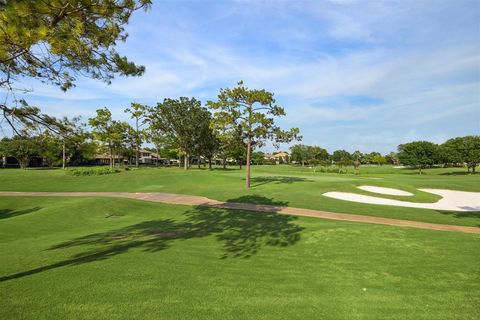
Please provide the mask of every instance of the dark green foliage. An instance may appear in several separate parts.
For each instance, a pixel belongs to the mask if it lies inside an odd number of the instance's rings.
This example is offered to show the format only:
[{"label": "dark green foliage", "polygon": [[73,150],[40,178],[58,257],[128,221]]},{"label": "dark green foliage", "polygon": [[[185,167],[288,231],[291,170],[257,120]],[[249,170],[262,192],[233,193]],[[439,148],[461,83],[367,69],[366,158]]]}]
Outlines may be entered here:
[{"label": "dark green foliage", "polygon": [[398,157],[401,164],[408,166],[419,168],[419,172],[421,175],[422,169],[430,167],[436,163],[438,146],[436,144],[426,141],[417,141],[399,145],[398,150]]},{"label": "dark green foliage", "polygon": [[[126,40],[128,36],[125,29],[133,12],[141,8],[149,8],[150,0],[72,0],[68,1],[54,0],[10,0],[0,2],[0,88],[10,92],[17,88],[17,79],[24,77],[36,79],[59,87],[65,91],[74,86],[77,75],[83,75],[109,83],[117,74],[127,76],[139,76],[144,73],[145,67],[136,65],[114,50],[117,44]],[[48,116],[40,113],[38,108],[29,106],[24,100],[18,105],[18,101],[12,100],[0,105],[4,117],[12,128],[40,125],[52,130],[58,125]]]},{"label": "dark green foliage", "polygon": [[261,165],[264,164],[265,160],[264,157],[264,153],[260,151],[257,151],[252,153],[252,160],[253,164],[257,165]]},{"label": "dark green foliage", "polygon": [[79,176],[94,176],[111,174],[120,172],[120,170],[109,167],[91,167],[87,168],[71,168],[65,171],[68,175]]},{"label": "dark green foliage", "polygon": [[327,164],[329,156],[327,150],[318,146],[311,146],[298,144],[290,147],[291,155],[291,160],[301,164],[304,165],[307,163],[312,165],[323,164]]},{"label": "dark green foliage", "polygon": [[37,137],[19,136],[11,138],[5,138],[0,141],[0,153],[1,155],[14,157],[19,163],[21,168],[25,169],[29,165],[30,159],[34,156],[39,156],[41,152],[41,148],[40,139]]},{"label": "dark green foliage", "polygon": [[205,108],[201,106],[201,102],[194,98],[181,97],[178,99],[166,99],[161,103],[157,103],[156,107],[151,109],[149,117],[150,121],[151,130],[162,132],[168,139],[171,143],[182,151],[184,155],[184,167],[187,171],[190,156],[198,154],[207,154],[211,157],[215,148],[215,138],[210,128],[211,116],[210,112]]},{"label": "dark green foliage", "polygon": [[480,162],[480,136],[466,136],[464,137],[459,137],[450,139],[440,146],[439,151],[439,159],[446,163],[465,163],[469,171],[475,172],[475,168]]}]

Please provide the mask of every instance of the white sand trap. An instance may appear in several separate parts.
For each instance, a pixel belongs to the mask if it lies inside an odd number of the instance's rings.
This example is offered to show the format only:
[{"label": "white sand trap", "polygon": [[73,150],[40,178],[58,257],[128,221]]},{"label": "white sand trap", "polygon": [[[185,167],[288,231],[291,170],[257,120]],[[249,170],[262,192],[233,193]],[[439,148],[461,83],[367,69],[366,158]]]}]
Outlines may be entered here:
[{"label": "white sand trap", "polygon": [[409,192],[397,189],[391,188],[380,187],[372,186],[360,186],[356,188],[370,192],[382,194],[400,196],[413,196],[413,194]]},{"label": "white sand trap", "polygon": [[329,192],[322,194],[328,197],[342,200],[358,202],[371,204],[388,205],[408,207],[439,210],[458,211],[480,211],[480,192],[469,192],[438,189],[419,189],[419,190],[430,193],[439,195],[443,198],[434,203],[419,203],[396,200],[389,199],[344,192]]}]

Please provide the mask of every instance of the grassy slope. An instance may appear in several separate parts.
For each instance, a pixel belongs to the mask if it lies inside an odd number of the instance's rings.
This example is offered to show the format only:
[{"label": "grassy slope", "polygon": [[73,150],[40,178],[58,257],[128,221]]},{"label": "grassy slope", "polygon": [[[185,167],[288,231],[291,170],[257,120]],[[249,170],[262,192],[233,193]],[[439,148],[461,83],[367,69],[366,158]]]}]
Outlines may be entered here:
[{"label": "grassy slope", "polygon": [[417,188],[443,188],[468,191],[480,191],[480,175],[457,175],[465,170],[455,169],[451,175],[452,169],[440,169],[426,170],[426,174],[420,176],[413,170],[394,169],[390,166],[361,168],[361,175],[344,175],[321,173],[313,173],[310,169],[288,166],[260,166],[253,169],[253,187],[249,191],[244,188],[244,172],[237,169],[211,171],[194,169],[188,172],[175,168],[147,168],[110,175],[79,177],[65,175],[62,170],[0,170],[1,191],[117,191],[140,192],[166,192],[201,195],[220,200],[243,202],[273,203],[291,206],[339,212],[396,218],[447,224],[475,226],[480,225],[480,212],[453,212],[386,206],[371,205],[332,199],[321,195],[328,191],[342,191],[376,195],[356,188],[360,185],[372,185],[399,188],[414,193],[414,197],[405,197],[383,196],[390,198],[422,202],[433,202],[438,200],[438,196],[418,191]]},{"label": "grassy slope", "polygon": [[480,237],[476,235],[420,230],[267,214],[174,206],[120,199],[90,198],[0,198],[0,278],[0,314],[5,319],[321,319],[478,319],[480,296]]}]

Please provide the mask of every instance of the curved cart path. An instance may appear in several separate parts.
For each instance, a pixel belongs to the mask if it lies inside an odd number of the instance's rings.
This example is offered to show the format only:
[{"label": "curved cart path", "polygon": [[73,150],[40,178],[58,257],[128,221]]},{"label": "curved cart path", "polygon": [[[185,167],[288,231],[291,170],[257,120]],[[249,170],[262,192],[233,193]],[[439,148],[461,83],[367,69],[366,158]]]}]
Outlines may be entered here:
[{"label": "curved cart path", "polygon": [[183,195],[166,193],[139,193],[117,192],[0,192],[0,196],[20,196],[71,197],[104,197],[125,198],[164,203],[186,205],[196,205],[216,208],[235,209],[264,212],[275,212],[281,214],[287,214],[299,216],[304,216],[335,220],[367,223],[424,229],[480,234],[480,228],[476,227],[460,226],[422,222],[387,218],[360,215],[328,212],[324,211],[281,206],[226,202],[219,201],[200,196]]}]

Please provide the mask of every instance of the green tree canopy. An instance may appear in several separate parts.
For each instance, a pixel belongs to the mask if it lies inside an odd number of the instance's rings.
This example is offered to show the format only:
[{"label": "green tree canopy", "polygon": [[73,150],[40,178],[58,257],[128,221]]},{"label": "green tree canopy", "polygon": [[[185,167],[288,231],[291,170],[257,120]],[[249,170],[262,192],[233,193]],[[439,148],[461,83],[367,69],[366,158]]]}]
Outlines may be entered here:
[{"label": "green tree canopy", "polygon": [[[64,91],[74,86],[77,75],[82,75],[110,83],[116,74],[128,76],[138,76],[144,73],[145,68],[134,64],[115,50],[117,44],[127,39],[128,35],[125,31],[125,27],[134,11],[143,8],[149,8],[150,0],[36,0],[10,0],[0,2],[0,88],[4,89],[8,94],[13,92],[19,79],[25,77],[36,79],[59,87]],[[32,121],[50,128],[54,125],[49,117],[40,113],[38,108],[28,106],[27,102],[19,103],[14,99],[7,100],[6,104],[0,104],[0,108],[14,130],[17,125]]]},{"label": "green tree canopy", "polygon": [[440,146],[440,152],[443,162],[454,163],[465,163],[467,166],[467,170],[470,171],[470,168],[474,173],[476,167],[480,162],[480,136],[467,136],[463,137],[459,137],[450,139]]},{"label": "green tree canopy", "polygon": [[180,149],[184,154],[184,168],[188,171],[189,160],[189,156],[200,149],[200,144],[205,143],[203,134],[210,128],[210,120],[211,116],[209,111],[205,108],[201,106],[201,102],[193,98],[181,97],[178,99],[165,99],[162,104],[158,102],[156,107],[151,110],[150,117],[152,130],[157,130],[164,133],[172,143]]},{"label": "green tree canopy", "polygon": [[423,169],[431,166],[436,163],[437,153],[437,145],[431,142],[425,141],[415,141],[409,143],[398,145],[398,158],[400,162],[404,165],[418,168],[421,175]]},{"label": "green tree canopy", "polygon": [[30,161],[33,156],[39,156],[41,152],[41,143],[38,137],[21,136],[17,136],[12,138],[5,138],[0,141],[0,154],[13,157],[19,162],[21,168],[25,169],[29,164]]},{"label": "green tree canopy", "polygon": [[225,123],[231,131],[239,130],[242,138],[246,146],[246,187],[250,189],[250,162],[252,149],[261,146],[268,140],[273,141],[276,146],[279,143],[292,141],[294,139],[300,139],[298,128],[293,128],[285,131],[275,124],[275,117],[284,116],[285,112],[283,108],[275,104],[275,100],[272,93],[265,90],[251,89],[244,86],[241,80],[236,87],[232,88],[220,89],[217,101],[209,101],[208,105],[215,110],[218,110],[216,116],[224,119]]},{"label": "green tree canopy", "polygon": [[123,148],[127,138],[128,131],[130,126],[125,122],[120,122],[112,119],[111,111],[107,108],[106,108],[96,110],[96,116],[89,119],[88,123],[92,128],[93,137],[98,141],[107,146],[110,159],[110,166],[114,167],[116,154],[118,155],[118,151]]}]

